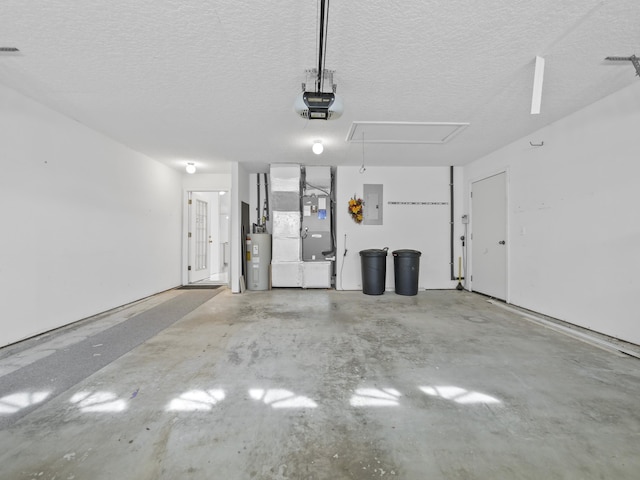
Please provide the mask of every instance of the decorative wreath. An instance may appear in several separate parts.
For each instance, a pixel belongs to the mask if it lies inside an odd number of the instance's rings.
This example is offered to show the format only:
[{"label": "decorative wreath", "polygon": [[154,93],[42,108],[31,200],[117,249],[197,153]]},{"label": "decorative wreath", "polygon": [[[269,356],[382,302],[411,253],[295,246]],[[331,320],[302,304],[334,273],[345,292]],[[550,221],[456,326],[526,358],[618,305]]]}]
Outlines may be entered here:
[{"label": "decorative wreath", "polygon": [[363,219],[363,201],[361,198],[357,198],[354,194],[354,197],[349,200],[348,210],[354,222],[360,224]]}]

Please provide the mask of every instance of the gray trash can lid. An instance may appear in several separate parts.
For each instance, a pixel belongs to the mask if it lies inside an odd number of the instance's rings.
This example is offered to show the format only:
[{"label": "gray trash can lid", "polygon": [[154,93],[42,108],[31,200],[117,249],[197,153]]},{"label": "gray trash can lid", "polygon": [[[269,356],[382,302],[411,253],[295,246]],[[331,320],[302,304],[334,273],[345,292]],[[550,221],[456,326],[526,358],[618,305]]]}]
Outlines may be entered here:
[{"label": "gray trash can lid", "polygon": [[371,257],[384,256],[386,257],[388,249],[388,247],[383,248],[385,249],[369,249],[360,251],[360,256],[366,256]]},{"label": "gray trash can lid", "polygon": [[421,256],[421,252],[419,251],[407,249],[403,249],[399,250],[396,250],[392,252],[393,256],[404,257],[419,257]]}]

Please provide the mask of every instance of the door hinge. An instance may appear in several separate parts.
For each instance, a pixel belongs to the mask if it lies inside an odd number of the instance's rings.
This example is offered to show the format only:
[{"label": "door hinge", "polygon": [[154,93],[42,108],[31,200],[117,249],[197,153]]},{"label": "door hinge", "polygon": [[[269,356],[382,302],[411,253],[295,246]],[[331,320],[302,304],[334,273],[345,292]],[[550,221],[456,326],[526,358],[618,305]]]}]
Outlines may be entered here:
[{"label": "door hinge", "polygon": [[191,271],[192,267],[191,269],[191,266],[188,266],[188,271]]},{"label": "door hinge", "polygon": [[192,238],[192,232],[188,232],[188,238]]},{"label": "door hinge", "polygon": [[188,205],[192,205],[192,199],[189,199],[188,201]]},{"label": "door hinge", "polygon": [[470,276],[470,280],[472,283],[473,279],[473,275]]}]

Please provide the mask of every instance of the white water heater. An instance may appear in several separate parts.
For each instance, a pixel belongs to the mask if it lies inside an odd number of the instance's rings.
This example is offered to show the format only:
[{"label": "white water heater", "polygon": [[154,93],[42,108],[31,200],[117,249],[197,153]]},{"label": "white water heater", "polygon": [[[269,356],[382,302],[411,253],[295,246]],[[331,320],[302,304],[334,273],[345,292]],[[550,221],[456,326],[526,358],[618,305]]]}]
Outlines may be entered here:
[{"label": "white water heater", "polygon": [[247,243],[247,256],[246,260],[247,264],[247,280],[246,285],[248,290],[268,290],[270,286],[270,268],[272,252],[272,246],[271,235],[266,233],[253,233],[247,235],[246,241]]}]

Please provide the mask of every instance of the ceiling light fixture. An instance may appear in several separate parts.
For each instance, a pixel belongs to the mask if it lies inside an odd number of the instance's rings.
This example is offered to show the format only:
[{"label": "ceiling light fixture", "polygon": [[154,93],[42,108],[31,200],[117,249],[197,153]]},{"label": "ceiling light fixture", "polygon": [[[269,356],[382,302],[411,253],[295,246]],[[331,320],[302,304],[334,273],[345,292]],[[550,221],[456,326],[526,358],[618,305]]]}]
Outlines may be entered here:
[{"label": "ceiling light fixture", "polygon": [[196,172],[196,168],[194,163],[190,162],[186,164],[186,172],[189,174],[193,174]]},{"label": "ceiling light fixture", "polygon": [[541,108],[542,93],[544,73],[545,61],[544,57],[536,56],[535,59],[535,65],[534,78],[532,98],[531,107],[531,115],[540,114]]},{"label": "ceiling light fixture", "polygon": [[318,140],[313,143],[312,150],[314,154],[318,155],[322,154],[324,149],[323,145],[321,141]]}]

